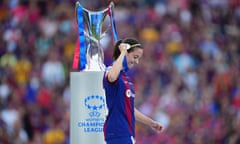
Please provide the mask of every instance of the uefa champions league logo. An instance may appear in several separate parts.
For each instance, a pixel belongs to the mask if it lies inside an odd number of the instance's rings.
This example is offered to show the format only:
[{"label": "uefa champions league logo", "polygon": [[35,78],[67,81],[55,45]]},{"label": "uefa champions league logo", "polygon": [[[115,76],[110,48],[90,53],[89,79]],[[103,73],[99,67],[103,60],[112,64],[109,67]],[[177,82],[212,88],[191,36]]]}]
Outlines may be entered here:
[{"label": "uefa champions league logo", "polygon": [[86,108],[92,112],[89,112],[89,116],[92,117],[98,117],[102,114],[99,111],[104,108],[105,104],[105,101],[103,97],[98,95],[93,95],[89,96],[84,99],[84,103]]}]

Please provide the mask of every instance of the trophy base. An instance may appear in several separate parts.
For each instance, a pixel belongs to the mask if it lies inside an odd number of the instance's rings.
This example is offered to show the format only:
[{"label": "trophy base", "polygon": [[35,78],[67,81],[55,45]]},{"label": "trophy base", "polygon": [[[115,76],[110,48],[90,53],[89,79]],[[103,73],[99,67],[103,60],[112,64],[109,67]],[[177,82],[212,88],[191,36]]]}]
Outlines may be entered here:
[{"label": "trophy base", "polygon": [[97,55],[93,55],[92,58],[88,57],[88,64],[86,64],[86,68],[82,71],[105,71],[106,66],[105,66],[101,60],[98,59],[100,59],[98,55],[96,54]]},{"label": "trophy base", "polygon": [[82,71],[104,71],[106,67],[105,65],[93,60],[90,60],[90,64],[92,65],[86,65],[86,68]]}]

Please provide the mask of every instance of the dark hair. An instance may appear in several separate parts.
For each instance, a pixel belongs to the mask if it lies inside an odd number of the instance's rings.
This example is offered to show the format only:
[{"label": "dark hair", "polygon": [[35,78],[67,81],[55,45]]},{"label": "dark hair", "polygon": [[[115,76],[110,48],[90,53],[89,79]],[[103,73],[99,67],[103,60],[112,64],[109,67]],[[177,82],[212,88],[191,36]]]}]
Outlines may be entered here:
[{"label": "dark hair", "polygon": [[139,42],[137,42],[139,41],[133,38],[125,38],[127,39],[117,41],[115,45],[113,55],[113,59],[115,60],[119,57],[120,53],[121,53],[119,49],[119,45],[122,43],[126,43],[130,45],[130,49],[127,50],[128,54],[129,53],[135,49],[136,48],[140,48],[144,49],[143,48]]}]

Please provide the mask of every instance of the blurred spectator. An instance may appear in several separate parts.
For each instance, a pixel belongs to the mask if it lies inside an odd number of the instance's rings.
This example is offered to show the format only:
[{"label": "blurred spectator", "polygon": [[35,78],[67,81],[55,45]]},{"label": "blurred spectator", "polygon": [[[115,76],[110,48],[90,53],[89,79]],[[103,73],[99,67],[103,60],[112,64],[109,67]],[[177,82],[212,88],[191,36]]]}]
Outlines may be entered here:
[{"label": "blurred spectator", "polygon": [[16,83],[20,85],[26,85],[29,80],[29,77],[32,64],[31,63],[28,59],[26,55],[25,56],[23,52],[20,56],[20,57],[14,66],[15,80]]},{"label": "blurred spectator", "polygon": [[53,86],[55,85],[60,86],[64,85],[65,79],[65,74],[63,65],[61,61],[59,60],[57,52],[51,51],[53,52],[50,52],[47,58],[46,62],[43,63],[42,70],[42,76],[44,84],[46,84],[48,86]]}]

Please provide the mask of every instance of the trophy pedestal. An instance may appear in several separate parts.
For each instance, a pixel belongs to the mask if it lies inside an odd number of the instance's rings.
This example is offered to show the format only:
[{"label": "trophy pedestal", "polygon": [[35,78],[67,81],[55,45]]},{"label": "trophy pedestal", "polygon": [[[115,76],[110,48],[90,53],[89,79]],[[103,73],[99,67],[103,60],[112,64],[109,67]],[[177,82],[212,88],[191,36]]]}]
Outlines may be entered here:
[{"label": "trophy pedestal", "polygon": [[103,127],[105,119],[106,114],[105,109],[105,95],[104,90],[102,86],[102,82],[104,71],[85,71],[83,72],[71,72],[70,77],[71,106],[70,107],[70,144],[105,144],[104,137]]}]

